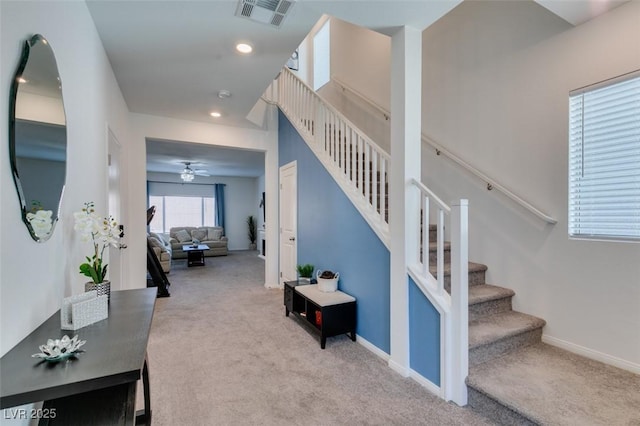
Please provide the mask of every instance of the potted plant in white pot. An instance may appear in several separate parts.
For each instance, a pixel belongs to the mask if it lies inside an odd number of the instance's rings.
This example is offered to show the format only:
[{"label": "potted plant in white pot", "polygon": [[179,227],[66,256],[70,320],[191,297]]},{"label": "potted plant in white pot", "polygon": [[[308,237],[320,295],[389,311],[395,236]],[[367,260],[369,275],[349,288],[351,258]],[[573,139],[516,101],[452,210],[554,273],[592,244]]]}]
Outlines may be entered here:
[{"label": "potted plant in white pot", "polygon": [[304,283],[309,284],[313,275],[314,265],[310,264],[305,264],[301,265],[297,265],[296,269],[298,273],[299,277],[298,280],[300,283]]},{"label": "potted plant in white pot", "polygon": [[97,290],[98,296],[102,295],[106,295],[110,297],[110,281],[106,279],[107,271],[107,265],[103,260],[105,249],[109,246],[113,246],[119,248],[124,246],[121,243],[121,231],[118,223],[113,217],[101,217],[95,211],[95,204],[92,202],[87,202],[82,210],[74,213],[75,224],[73,229],[80,233],[82,241],[91,241],[93,245],[93,256],[86,256],[86,262],[81,264],[79,268],[79,273],[86,276],[93,280],[85,284],[85,291]]}]

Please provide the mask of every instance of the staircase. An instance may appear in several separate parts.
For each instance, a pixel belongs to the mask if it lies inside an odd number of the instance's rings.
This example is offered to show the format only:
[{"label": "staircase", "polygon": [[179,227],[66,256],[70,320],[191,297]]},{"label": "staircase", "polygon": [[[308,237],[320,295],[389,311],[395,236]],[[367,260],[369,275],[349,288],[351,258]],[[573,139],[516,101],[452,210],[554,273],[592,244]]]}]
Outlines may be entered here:
[{"label": "staircase", "polygon": [[[515,294],[512,290],[485,283],[486,265],[469,262],[469,375],[467,379],[468,403],[471,408],[487,417],[492,422],[503,425],[640,425],[640,376],[543,343],[541,338],[545,320],[512,310],[512,298]],[[445,242],[445,289],[449,292],[450,282],[449,244]],[[436,238],[436,225],[430,225],[429,232],[431,242]],[[435,244],[430,244],[429,257],[435,262]],[[431,267],[433,275],[437,268]]]},{"label": "staircase", "polygon": [[[468,404],[494,422],[507,425],[548,424],[640,424],[640,380],[638,376],[541,343],[545,320],[512,310],[513,290],[485,283],[487,265],[466,261],[466,201],[455,208],[448,206],[420,182],[414,181],[413,185],[420,195],[420,212],[416,211],[415,226],[417,234],[405,238],[415,238],[415,251],[407,270],[434,305],[438,304],[445,330],[441,337],[443,352],[450,355],[442,357],[442,397],[462,405]],[[287,72],[280,75],[280,96],[284,95],[290,102],[279,105],[316,155],[388,248],[388,174],[390,158],[334,109],[321,101],[313,91]],[[443,240],[446,215],[449,221],[452,244]],[[435,218],[438,225],[430,225],[427,232],[423,224],[432,223]]]}]

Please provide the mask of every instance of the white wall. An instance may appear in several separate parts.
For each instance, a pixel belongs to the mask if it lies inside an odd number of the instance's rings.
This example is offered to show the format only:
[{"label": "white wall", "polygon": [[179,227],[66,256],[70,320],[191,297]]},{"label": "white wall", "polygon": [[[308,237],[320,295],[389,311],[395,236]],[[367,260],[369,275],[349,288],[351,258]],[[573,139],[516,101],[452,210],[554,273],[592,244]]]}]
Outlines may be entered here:
[{"label": "white wall", "polygon": [[[196,176],[198,183],[219,183],[226,184],[225,189],[225,233],[229,240],[228,246],[229,250],[247,250],[250,243],[247,236],[248,232],[246,220],[250,214],[257,218],[257,214],[261,193],[257,192],[257,184],[258,178],[248,177],[209,176],[211,177]],[[147,177],[149,181],[183,183],[177,174],[161,173],[147,173]],[[260,218],[262,214],[260,210]]]},{"label": "white wall", "polygon": [[[424,133],[558,220],[555,226],[548,225],[495,192],[488,192],[484,184],[423,145],[423,180],[446,200],[470,198],[470,259],[489,265],[488,282],[515,289],[514,308],[544,318],[548,324],[544,330],[545,341],[640,372],[640,244],[568,240],[567,232],[567,138],[568,92],[574,89],[640,68],[640,2],[630,2],[596,19],[575,28],[534,2],[466,1],[423,32],[423,76],[422,129]],[[339,58],[332,58],[333,74],[389,111],[388,70],[367,61],[380,55],[376,62],[390,62],[384,40],[364,30],[335,25],[344,34],[342,39],[333,31],[333,54],[343,53]],[[358,59],[357,51],[372,53]]]},{"label": "white wall", "polygon": [[640,244],[568,240],[567,232],[567,208],[568,94],[571,90],[640,68],[640,2],[631,2],[575,29],[534,2],[465,2],[423,33],[423,131],[440,143],[558,220],[557,225],[547,225],[500,195],[486,191],[483,184],[427,149],[423,153],[423,177],[426,183],[447,199],[467,196],[470,200],[470,259],[489,265],[488,282],[515,289],[514,308],[546,319],[545,340],[633,369],[640,369]]},{"label": "white wall", "polygon": [[373,102],[390,110],[391,82],[391,66],[390,62],[391,48],[391,37],[333,18],[331,32],[331,72],[332,78],[336,78],[344,82],[350,87],[370,98]]},{"label": "white wall", "polygon": [[0,5],[1,23],[1,80],[6,83],[0,87],[0,116],[8,117],[9,84],[15,72],[24,41],[36,33],[42,34],[50,43],[55,53],[62,82],[68,129],[67,186],[62,203],[61,218],[51,239],[43,243],[37,243],[32,240],[21,220],[18,198],[12,181],[7,148],[8,120],[0,120],[0,140],[5,149],[0,150],[1,162],[1,202],[0,239],[2,257],[0,263],[0,295],[2,332],[0,339],[0,353],[5,353],[59,308],[63,297],[83,291],[83,283],[87,280],[77,272],[80,263],[91,247],[86,243],[82,243],[73,232],[72,212],[80,209],[85,201],[95,201],[99,210],[107,211],[107,149],[105,123],[110,124],[122,143],[126,156],[128,139],[127,116],[128,112],[86,6],[84,2],[16,2],[2,1]]}]

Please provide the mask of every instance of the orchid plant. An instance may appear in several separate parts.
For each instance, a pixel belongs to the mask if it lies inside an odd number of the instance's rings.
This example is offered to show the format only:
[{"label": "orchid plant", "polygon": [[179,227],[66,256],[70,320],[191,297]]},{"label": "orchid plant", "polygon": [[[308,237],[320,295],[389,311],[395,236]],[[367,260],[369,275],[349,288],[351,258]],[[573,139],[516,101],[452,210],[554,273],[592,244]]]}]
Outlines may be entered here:
[{"label": "orchid plant", "polygon": [[95,211],[95,204],[92,202],[86,202],[82,210],[74,213],[75,224],[74,229],[79,232],[82,240],[86,242],[91,241],[95,250],[92,257],[86,257],[87,262],[80,265],[80,273],[92,279],[94,283],[98,284],[104,282],[107,271],[107,264],[103,264],[103,257],[105,249],[109,246],[120,247],[121,232],[117,221],[112,217],[100,217]]}]

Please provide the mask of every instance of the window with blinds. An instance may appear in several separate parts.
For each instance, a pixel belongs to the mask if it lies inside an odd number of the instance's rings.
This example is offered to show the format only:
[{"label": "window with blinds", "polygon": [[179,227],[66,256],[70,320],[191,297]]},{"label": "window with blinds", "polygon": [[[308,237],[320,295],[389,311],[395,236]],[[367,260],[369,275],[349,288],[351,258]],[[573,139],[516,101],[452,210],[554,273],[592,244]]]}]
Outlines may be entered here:
[{"label": "window with blinds", "polygon": [[569,233],[571,237],[601,239],[640,240],[640,70],[621,77],[571,92],[569,96],[570,107],[569,128]]}]

